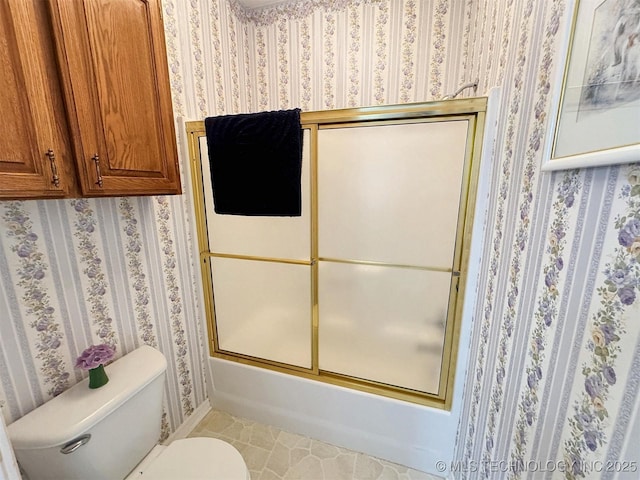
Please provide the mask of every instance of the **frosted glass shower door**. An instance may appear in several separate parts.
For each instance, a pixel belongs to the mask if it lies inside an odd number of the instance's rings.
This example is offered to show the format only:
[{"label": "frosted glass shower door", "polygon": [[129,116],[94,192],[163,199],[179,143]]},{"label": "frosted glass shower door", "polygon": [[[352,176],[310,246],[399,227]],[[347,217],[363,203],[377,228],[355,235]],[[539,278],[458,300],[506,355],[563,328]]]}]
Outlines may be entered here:
[{"label": "frosted glass shower door", "polygon": [[311,279],[310,266],[261,261],[221,258],[212,258],[212,264],[217,332],[220,349],[226,351],[274,361],[311,369]]},{"label": "frosted glass shower door", "polygon": [[319,298],[320,330],[320,369],[428,393],[438,394],[451,275],[447,273],[402,268],[323,262],[320,266]]},{"label": "frosted glass shower door", "polygon": [[217,349],[225,353],[243,355],[308,369],[312,369],[311,262],[310,130],[304,130],[301,180],[302,214],[298,217],[223,215],[215,213],[206,138],[200,139],[203,192],[210,257]]},{"label": "frosted glass shower door", "polygon": [[456,250],[469,122],[463,119],[452,121],[424,122],[397,124],[361,124],[344,128],[320,129],[318,136],[318,163],[319,339],[319,370],[436,395],[440,394],[440,381],[449,308],[455,290]]},{"label": "frosted glass shower door", "polygon": [[487,108],[487,98],[465,98],[445,101],[301,112],[300,120],[303,131],[302,185],[302,215],[298,217],[263,217],[215,214],[204,121],[186,122],[210,353],[214,357],[408,402],[450,409],[455,378],[455,356],[458,346],[470,256],[470,249]]},{"label": "frosted glass shower door", "polygon": [[446,122],[352,127],[319,130],[318,135],[319,256],[323,257],[447,268],[451,268],[455,246],[468,127],[468,120]]},{"label": "frosted glass shower door", "polygon": [[310,137],[309,130],[303,130],[303,150],[301,180],[302,206],[302,215],[298,217],[270,217],[231,215],[220,215],[215,212],[211,183],[208,150],[205,136],[200,140],[203,190],[205,205],[209,246],[210,251],[214,253],[287,259],[310,260],[310,218],[311,214],[310,187]]}]

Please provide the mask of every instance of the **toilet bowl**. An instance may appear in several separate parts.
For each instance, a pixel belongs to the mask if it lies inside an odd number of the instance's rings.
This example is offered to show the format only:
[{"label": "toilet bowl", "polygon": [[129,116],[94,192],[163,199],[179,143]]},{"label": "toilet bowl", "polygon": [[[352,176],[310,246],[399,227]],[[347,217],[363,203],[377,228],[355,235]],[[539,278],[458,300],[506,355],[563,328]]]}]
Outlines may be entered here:
[{"label": "toilet bowl", "polygon": [[209,479],[250,480],[249,472],[241,455],[233,446],[221,440],[211,438],[196,437],[173,441],[168,447],[157,445],[133,471],[125,480],[194,480]]},{"label": "toilet bowl", "polygon": [[232,446],[220,440],[209,438],[192,438],[175,440],[168,446],[159,445],[166,360],[160,352],[148,346],[143,346],[105,367],[109,380],[108,384],[96,389],[89,389],[85,379],[8,426],[8,431],[17,460],[30,480],[121,480],[125,479],[244,480],[249,479],[248,470],[239,452]]}]

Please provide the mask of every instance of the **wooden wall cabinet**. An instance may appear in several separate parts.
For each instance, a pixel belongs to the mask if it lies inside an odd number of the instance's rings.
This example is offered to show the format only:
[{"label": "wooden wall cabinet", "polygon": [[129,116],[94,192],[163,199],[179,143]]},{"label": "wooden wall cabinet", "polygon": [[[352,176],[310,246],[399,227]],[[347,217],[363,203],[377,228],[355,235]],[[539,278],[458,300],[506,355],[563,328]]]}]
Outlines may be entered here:
[{"label": "wooden wall cabinet", "polygon": [[57,67],[54,48],[50,37],[43,33],[50,31],[46,5],[38,0],[2,0],[0,7],[0,198],[57,198],[69,195],[75,188],[75,175],[73,167],[69,172],[71,158],[68,142],[68,133],[61,91],[57,76]]},{"label": "wooden wall cabinet", "polygon": [[3,0],[0,4],[0,107],[4,113],[0,132],[0,198],[50,198],[80,196],[107,196],[179,194],[181,190],[162,21],[160,0]]}]

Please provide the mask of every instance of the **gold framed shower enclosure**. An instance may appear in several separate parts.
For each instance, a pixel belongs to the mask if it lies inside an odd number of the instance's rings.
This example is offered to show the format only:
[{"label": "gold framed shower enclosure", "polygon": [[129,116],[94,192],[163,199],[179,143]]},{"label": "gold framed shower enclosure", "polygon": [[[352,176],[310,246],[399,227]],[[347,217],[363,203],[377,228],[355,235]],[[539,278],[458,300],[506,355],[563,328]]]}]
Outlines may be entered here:
[{"label": "gold framed shower enclosure", "polygon": [[[210,352],[211,356],[410,402],[446,409],[451,407],[460,326],[467,275],[480,158],[487,102],[485,97],[434,102],[334,110],[301,113],[301,123],[305,133],[305,146],[308,150],[308,233],[308,254],[288,257],[281,255],[257,255],[212,248],[212,205],[208,191],[210,184],[207,157],[202,155],[206,147],[204,121],[186,122],[191,173]],[[455,147],[461,162],[458,166],[459,185],[453,193],[459,202],[451,210],[452,239],[442,261],[423,260],[412,262],[394,253],[382,259],[373,255],[359,255],[357,243],[350,251],[339,238],[333,243],[331,231],[345,230],[344,222],[351,222],[349,183],[339,194],[326,194],[323,198],[346,196],[346,202],[321,207],[319,189],[333,188],[347,176],[358,177],[360,169],[367,165],[367,155],[343,154],[342,148],[358,148],[358,144],[371,143],[390,132],[399,132],[400,151],[424,131],[438,126],[457,127],[462,144]],[[341,308],[344,298],[333,301],[328,293],[331,282],[350,285],[341,289],[350,292],[361,272],[378,278],[381,271],[407,279],[404,287],[415,285],[411,278],[438,277],[443,293],[438,297],[445,312],[442,323],[442,340],[434,354],[440,361],[439,370],[434,373],[433,387],[424,388],[412,380],[395,384],[383,375],[376,379],[375,372],[385,366],[374,361],[377,351],[361,350],[375,366],[351,369],[349,355],[356,355],[346,343],[359,341],[322,324],[326,312]],[[303,357],[309,355],[309,362],[292,362],[275,360],[226,348],[220,337],[221,322],[216,319],[216,290],[221,291],[234,275],[230,271],[250,264],[295,270],[303,267],[309,276],[308,291],[297,294],[298,301],[308,301],[308,344],[303,346]],[[321,350],[329,339],[345,339],[344,359],[334,362],[321,359]],[[441,162],[429,188],[436,190],[441,170],[449,168],[446,159]],[[342,227],[331,218],[334,211],[338,217],[343,206],[346,211]],[[358,157],[350,171],[339,162]],[[427,295],[430,288],[421,284],[414,295]],[[428,157],[439,157],[446,146],[429,152]],[[400,312],[390,314],[399,320],[396,330],[401,328]],[[397,367],[411,372],[413,366],[404,364]],[[384,203],[377,192],[374,202]],[[435,205],[435,210],[446,209],[444,205]],[[387,288],[388,296],[393,296],[393,288]],[[384,342],[384,333],[379,333],[379,341]],[[414,218],[411,223],[420,224],[420,218]],[[422,157],[415,160],[419,164],[423,162]]]}]

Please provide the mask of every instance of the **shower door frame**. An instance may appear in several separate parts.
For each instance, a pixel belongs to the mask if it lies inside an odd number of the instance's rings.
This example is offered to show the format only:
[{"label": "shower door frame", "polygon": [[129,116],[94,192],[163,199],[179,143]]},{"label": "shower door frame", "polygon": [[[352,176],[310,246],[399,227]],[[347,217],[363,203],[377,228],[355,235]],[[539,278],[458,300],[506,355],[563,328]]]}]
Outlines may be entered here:
[{"label": "shower door frame", "polygon": [[[466,286],[480,162],[487,104],[487,97],[311,112],[301,112],[301,128],[310,130],[311,248],[309,261],[216,253],[211,251],[208,234],[202,170],[200,141],[205,135],[204,121],[185,122],[188,144],[194,206],[195,210],[210,356],[281,372],[409,402],[450,410],[452,400],[462,312]],[[459,209],[449,298],[438,393],[434,394],[324,371],[319,368],[318,332],[319,328],[318,285],[319,254],[318,249],[318,131],[323,128],[384,124],[424,123],[467,119],[468,125]],[[212,261],[215,257],[265,261],[311,266],[311,369],[220,349],[216,327]]]}]

